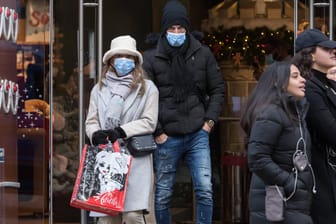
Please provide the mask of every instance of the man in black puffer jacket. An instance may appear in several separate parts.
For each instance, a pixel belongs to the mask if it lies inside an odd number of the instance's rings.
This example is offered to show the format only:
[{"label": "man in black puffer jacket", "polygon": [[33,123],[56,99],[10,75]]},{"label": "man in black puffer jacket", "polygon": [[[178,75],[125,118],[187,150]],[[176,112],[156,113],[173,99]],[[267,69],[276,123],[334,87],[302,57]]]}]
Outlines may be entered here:
[{"label": "man in black puffer jacket", "polygon": [[208,47],[203,45],[189,33],[189,20],[184,6],[178,1],[168,1],[164,9],[162,19],[162,31],[156,48],[144,53],[143,67],[159,89],[159,121],[155,135],[158,149],[154,154],[154,164],[156,181],[155,204],[156,219],[158,224],[171,223],[171,217],[169,209],[178,161],[184,159],[192,176],[196,199],[197,215],[197,223],[211,224],[213,203],[212,194],[210,149],[209,144],[209,132],[217,121],[224,101],[225,85],[220,70],[212,53]]}]

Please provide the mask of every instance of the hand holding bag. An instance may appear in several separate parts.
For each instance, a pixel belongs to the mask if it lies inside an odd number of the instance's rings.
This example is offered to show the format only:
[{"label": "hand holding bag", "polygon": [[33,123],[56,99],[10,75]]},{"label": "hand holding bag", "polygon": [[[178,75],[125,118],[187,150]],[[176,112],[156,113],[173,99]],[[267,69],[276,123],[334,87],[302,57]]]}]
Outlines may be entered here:
[{"label": "hand holding bag", "polygon": [[132,156],[137,157],[148,155],[154,152],[157,148],[154,138],[152,134],[147,134],[149,135],[142,135],[130,137],[131,138],[127,139],[127,147]]},{"label": "hand holding bag", "polygon": [[270,186],[266,186],[265,208],[265,215],[267,220],[270,221],[275,222],[284,220],[284,203],[285,205],[284,198],[284,188],[276,185],[268,185]]}]

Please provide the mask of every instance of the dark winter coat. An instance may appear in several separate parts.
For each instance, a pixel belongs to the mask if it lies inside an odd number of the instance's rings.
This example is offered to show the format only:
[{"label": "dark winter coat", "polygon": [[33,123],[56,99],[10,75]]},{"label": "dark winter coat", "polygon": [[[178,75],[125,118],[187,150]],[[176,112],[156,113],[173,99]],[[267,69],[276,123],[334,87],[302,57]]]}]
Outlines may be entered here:
[{"label": "dark winter coat", "polygon": [[195,132],[201,128],[206,120],[212,120],[217,121],[223,106],[225,89],[224,82],[218,65],[212,53],[208,47],[202,44],[191,35],[187,35],[190,36],[189,47],[184,57],[187,69],[192,75],[193,81],[195,86],[194,90],[183,103],[177,103],[172,94],[174,80],[169,74],[171,62],[163,47],[162,38],[159,40],[157,48],[151,50],[144,53],[144,62],[143,66],[148,75],[155,83],[159,90],[159,120],[156,135],[163,133],[173,136],[183,135]]},{"label": "dark winter coat", "polygon": [[[295,121],[289,117],[281,106],[274,104],[266,108],[256,119],[253,125],[250,136],[248,146],[248,164],[252,175],[249,198],[250,218],[250,224],[256,224],[271,223],[265,219],[265,185],[276,185],[284,187],[286,198],[295,190],[294,196],[286,202],[284,215],[286,219],[281,223],[292,224],[313,224],[309,215],[312,195],[312,189],[314,184],[311,167],[307,166],[303,171],[298,172],[297,186],[294,190],[295,176],[293,170],[294,167],[292,158],[296,149],[297,143],[301,136],[299,125],[299,121]],[[291,110],[295,113],[295,104],[300,104],[300,114],[303,137],[306,143],[306,154],[310,160],[310,150],[311,146],[309,133],[306,126],[304,119],[308,108],[308,104],[304,99],[299,102],[291,102]],[[303,150],[303,144],[299,144],[299,149]]]},{"label": "dark winter coat", "polygon": [[310,104],[310,108],[307,115],[307,124],[312,137],[313,146],[312,149],[312,165],[315,171],[317,186],[317,194],[313,196],[312,211],[312,216],[315,224],[329,224],[335,222],[336,218],[336,171],[328,163],[328,157],[335,166],[336,164],[336,157],[328,156],[328,154],[326,146],[330,146],[336,149],[336,94],[331,88],[336,90],[335,82],[327,79],[326,74],[313,70],[314,77],[306,82],[306,96]]}]

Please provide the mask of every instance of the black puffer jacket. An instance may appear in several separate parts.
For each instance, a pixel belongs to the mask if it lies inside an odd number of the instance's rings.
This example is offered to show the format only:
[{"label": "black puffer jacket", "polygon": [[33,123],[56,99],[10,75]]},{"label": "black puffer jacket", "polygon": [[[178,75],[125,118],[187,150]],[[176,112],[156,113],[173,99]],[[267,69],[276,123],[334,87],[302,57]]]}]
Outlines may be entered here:
[{"label": "black puffer jacket", "polygon": [[336,159],[335,155],[330,157],[327,150],[326,145],[330,146],[336,150],[336,96],[335,92],[336,88],[336,83],[326,78],[326,74],[316,70],[312,70],[314,77],[306,82],[306,95],[309,102],[310,106],[307,116],[307,122],[312,138],[313,145],[312,150],[312,165],[315,171],[317,186],[317,194],[313,195],[312,212],[312,216],[315,224],[326,224],[335,223],[336,217],[336,170],[332,168],[328,162],[328,157],[333,165],[336,166]]},{"label": "black puffer jacket", "polygon": [[148,51],[144,53],[144,62],[143,66],[149,76],[155,83],[159,90],[159,122],[156,133],[158,135],[164,132],[168,135],[175,136],[192,133],[200,129],[203,125],[205,120],[212,120],[217,121],[223,106],[225,89],[224,82],[218,65],[212,53],[208,47],[202,44],[191,35],[188,35],[190,39],[189,43],[189,47],[185,55],[185,60],[188,71],[193,75],[193,80],[195,85],[195,89],[186,100],[187,101],[178,104],[172,96],[173,80],[169,74],[171,63],[169,58],[162,45],[162,38],[159,40],[157,48]]},{"label": "black puffer jacket", "polygon": [[[285,221],[280,223],[292,224],[290,223],[311,224],[312,221],[309,215],[314,182],[312,173],[312,169],[308,166],[302,171],[298,172],[297,186],[294,190],[295,176],[293,170],[294,167],[292,158],[297,146],[297,143],[301,136],[299,122],[291,120],[280,105],[273,104],[264,110],[257,118],[252,128],[248,146],[248,163],[252,176],[250,191],[250,224],[256,224],[271,223],[265,219],[265,185],[276,185],[284,187],[286,198],[295,190],[294,196],[287,201],[285,209]],[[311,146],[309,133],[304,120],[308,105],[304,99],[299,102],[291,101],[291,110],[296,112],[295,105],[300,103],[300,114],[303,137],[306,144],[306,152],[310,161],[311,154],[310,150]],[[299,144],[299,149],[304,150],[303,144]]]}]

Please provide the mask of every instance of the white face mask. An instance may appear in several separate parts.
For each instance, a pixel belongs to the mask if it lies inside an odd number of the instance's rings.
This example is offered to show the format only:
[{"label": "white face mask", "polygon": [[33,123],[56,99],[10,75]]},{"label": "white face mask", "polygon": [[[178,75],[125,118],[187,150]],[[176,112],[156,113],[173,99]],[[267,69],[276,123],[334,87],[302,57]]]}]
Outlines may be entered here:
[{"label": "white face mask", "polygon": [[186,33],[185,32],[183,33],[177,33],[169,32],[167,31],[166,37],[169,44],[174,47],[178,47],[182,45],[185,41],[186,37]]}]

